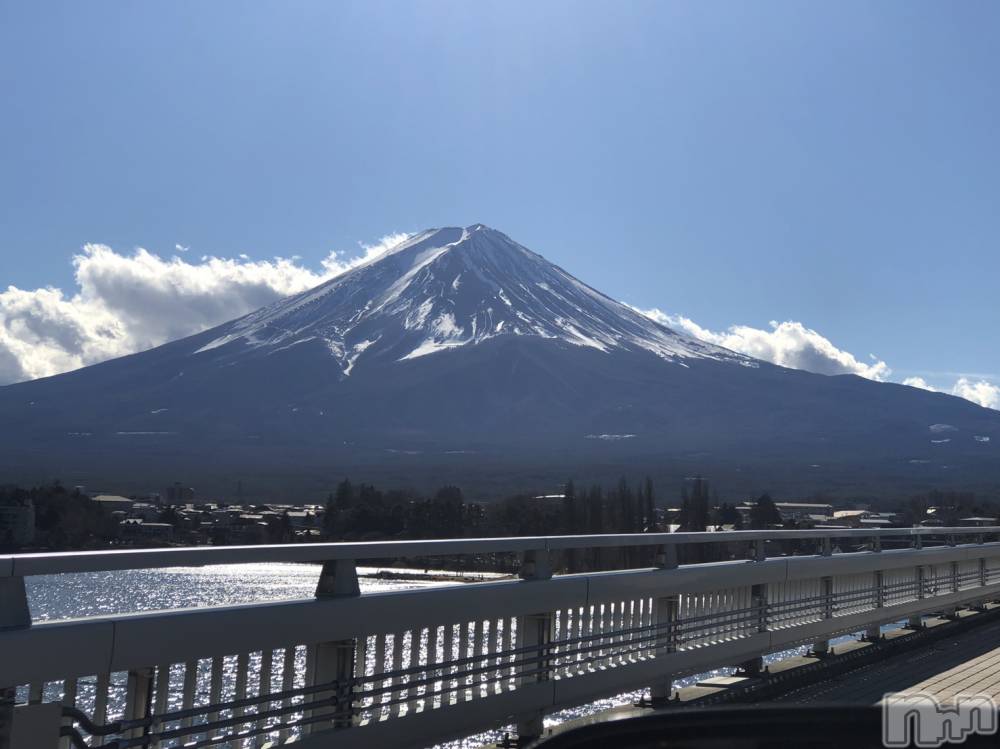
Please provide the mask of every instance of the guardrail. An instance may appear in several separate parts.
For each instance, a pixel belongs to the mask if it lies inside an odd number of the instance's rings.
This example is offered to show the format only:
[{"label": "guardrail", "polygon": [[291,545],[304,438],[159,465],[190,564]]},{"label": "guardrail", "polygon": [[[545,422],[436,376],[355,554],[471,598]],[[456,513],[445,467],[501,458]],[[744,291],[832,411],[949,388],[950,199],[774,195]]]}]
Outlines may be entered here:
[{"label": "guardrail", "polygon": [[[151,747],[278,746],[294,737],[300,747],[424,746],[515,723],[522,738],[540,734],[544,714],[632,689],[650,687],[655,700],[669,699],[672,680],[728,665],[758,666],[763,655],[807,643],[821,650],[832,636],[862,631],[876,637],[879,625],[1000,597],[1000,540],[1000,527],[981,528],[843,529],[509,538],[28,554],[0,557],[0,749],[53,749],[57,746]],[[323,562],[315,599],[133,614],[31,624],[23,577],[103,570],[269,561]],[[416,558],[491,553],[521,553],[521,579],[360,595],[355,565],[358,560]],[[657,546],[655,568],[552,576],[554,553],[570,549]],[[721,543],[749,559],[677,566],[678,545]],[[817,554],[768,557],[768,550],[790,540],[816,542]],[[835,553],[837,540],[852,541],[865,549]],[[46,686],[62,682],[57,697],[46,703]],[[908,543],[908,548],[882,549],[885,540]]]}]

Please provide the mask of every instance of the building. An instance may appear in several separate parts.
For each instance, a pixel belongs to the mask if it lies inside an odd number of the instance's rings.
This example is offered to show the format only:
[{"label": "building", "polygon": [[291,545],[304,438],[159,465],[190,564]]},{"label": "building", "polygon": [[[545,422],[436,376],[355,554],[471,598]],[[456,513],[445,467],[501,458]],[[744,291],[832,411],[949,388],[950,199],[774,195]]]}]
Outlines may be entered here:
[{"label": "building", "polygon": [[132,517],[141,519],[146,522],[154,522],[158,520],[161,512],[160,508],[153,504],[146,502],[135,502],[132,506],[130,514]]},{"label": "building", "polygon": [[170,541],[173,536],[173,526],[168,523],[146,522],[139,519],[131,518],[122,521],[120,525],[122,536],[129,539],[153,542],[161,542]]},{"label": "building", "polygon": [[195,497],[195,489],[190,487],[184,487],[180,482],[176,482],[171,486],[166,488],[162,496],[163,502],[167,505],[180,505],[192,503]]},{"label": "building", "polygon": [[895,513],[881,512],[876,512],[868,510],[843,510],[833,512],[834,522],[839,526],[850,528],[881,527],[891,527],[895,525],[897,520]]},{"label": "building", "polygon": [[134,500],[122,496],[103,494],[92,497],[91,501],[96,503],[110,513],[117,511],[121,511],[126,513],[130,513],[135,503]]},{"label": "building", "polygon": [[775,502],[775,506],[781,516],[783,521],[794,520],[813,520],[829,518],[833,518],[833,506],[829,504],[789,502]]},{"label": "building", "polygon": [[0,548],[15,548],[33,543],[35,535],[35,519],[34,504],[30,498],[23,498],[19,499],[8,499],[0,501]]},{"label": "building", "polygon": [[[793,521],[814,524],[826,523],[834,518],[834,512],[832,504],[789,502],[774,502],[775,507],[783,522]],[[750,524],[750,515],[755,503],[749,502],[735,508],[740,514],[744,524]]]}]

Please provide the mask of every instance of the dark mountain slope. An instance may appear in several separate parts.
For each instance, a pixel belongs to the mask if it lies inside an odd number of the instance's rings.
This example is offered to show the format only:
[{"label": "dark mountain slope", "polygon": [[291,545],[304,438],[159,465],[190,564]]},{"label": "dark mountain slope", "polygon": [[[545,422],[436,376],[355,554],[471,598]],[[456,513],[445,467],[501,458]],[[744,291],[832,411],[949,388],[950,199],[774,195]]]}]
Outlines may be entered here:
[{"label": "dark mountain slope", "polygon": [[957,398],[850,376],[830,377],[784,369],[682,336],[595,291],[498,232],[479,226],[423,232],[385,256],[311,290],[204,333],[145,352],[51,378],[0,388],[0,477],[30,482],[57,476],[67,482],[153,490],[177,479],[196,484],[203,493],[229,494],[241,479],[249,490],[312,498],[344,474],[385,483],[432,485],[451,479],[487,491],[523,486],[548,487],[569,476],[607,480],[624,471],[649,473],[668,483],[694,471],[712,476],[719,487],[735,494],[769,488],[785,492],[898,493],[933,485],[1000,489],[1000,414]]}]

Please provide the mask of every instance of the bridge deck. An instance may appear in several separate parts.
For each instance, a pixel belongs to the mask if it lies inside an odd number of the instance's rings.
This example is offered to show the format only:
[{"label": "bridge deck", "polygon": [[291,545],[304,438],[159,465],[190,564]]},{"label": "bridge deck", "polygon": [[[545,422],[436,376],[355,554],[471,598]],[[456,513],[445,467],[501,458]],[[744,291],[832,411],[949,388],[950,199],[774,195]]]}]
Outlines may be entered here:
[{"label": "bridge deck", "polygon": [[908,653],[875,662],[851,671],[793,691],[779,697],[774,701],[788,703],[878,703],[887,692],[928,692],[943,700],[948,700],[958,694],[987,694],[1000,702],[1000,621],[994,621],[937,641]]}]

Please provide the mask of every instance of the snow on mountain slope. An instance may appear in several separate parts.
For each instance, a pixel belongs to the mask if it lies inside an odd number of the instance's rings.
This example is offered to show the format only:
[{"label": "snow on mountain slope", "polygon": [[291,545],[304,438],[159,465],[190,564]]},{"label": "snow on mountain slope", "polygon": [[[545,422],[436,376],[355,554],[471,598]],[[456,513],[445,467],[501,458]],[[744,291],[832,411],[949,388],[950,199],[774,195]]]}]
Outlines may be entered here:
[{"label": "snow on mountain slope", "polygon": [[755,366],[754,359],[676,333],[602,294],[497,231],[479,224],[468,227],[432,229],[414,236],[386,254],[316,288],[278,302],[222,327],[217,337],[194,353],[225,349],[217,353],[232,356],[271,353],[305,343],[323,344],[344,377],[368,361],[405,361],[505,336],[537,337],[607,352],[615,349],[644,350],[681,365],[688,358],[708,358]]},{"label": "snow on mountain slope", "polygon": [[854,377],[831,377],[774,366],[685,337],[608,298],[493,229],[479,226],[430,230],[321,286],[190,338],[57,376],[0,388],[0,477],[31,485],[59,476],[80,484],[128,486],[137,492],[182,478],[224,498],[241,482],[298,498],[346,475],[398,486],[455,484],[482,490],[553,486],[571,476],[604,484],[627,472],[678,487],[686,475],[708,475],[733,497],[771,490],[807,494],[832,488],[870,498],[890,488],[900,496],[935,486],[993,492],[1000,488],[1000,414],[952,396]]}]

